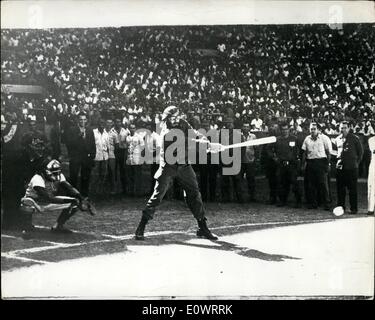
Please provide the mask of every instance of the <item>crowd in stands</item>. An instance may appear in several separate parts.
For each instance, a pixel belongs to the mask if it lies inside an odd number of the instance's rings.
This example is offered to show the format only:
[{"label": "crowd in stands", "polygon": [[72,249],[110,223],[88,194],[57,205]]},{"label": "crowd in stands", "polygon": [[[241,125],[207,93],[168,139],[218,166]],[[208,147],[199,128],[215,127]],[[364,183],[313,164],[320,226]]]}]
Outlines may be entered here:
[{"label": "crowd in stands", "polygon": [[[2,83],[25,83],[42,85],[49,90],[53,98],[41,104],[51,104],[57,111],[78,113],[81,109],[92,112],[96,109],[103,113],[113,110],[123,110],[127,123],[134,120],[151,121],[170,103],[179,105],[185,112],[189,112],[200,118],[211,114],[215,122],[230,106],[236,119],[254,118],[256,114],[265,122],[269,117],[289,117],[295,119],[313,119],[334,127],[343,119],[367,121],[373,118],[375,101],[374,28],[371,24],[345,25],[343,30],[330,29],[327,25],[222,26],[100,28],[94,29],[6,30],[2,30]],[[36,102],[25,101],[21,108],[45,107]]]}]

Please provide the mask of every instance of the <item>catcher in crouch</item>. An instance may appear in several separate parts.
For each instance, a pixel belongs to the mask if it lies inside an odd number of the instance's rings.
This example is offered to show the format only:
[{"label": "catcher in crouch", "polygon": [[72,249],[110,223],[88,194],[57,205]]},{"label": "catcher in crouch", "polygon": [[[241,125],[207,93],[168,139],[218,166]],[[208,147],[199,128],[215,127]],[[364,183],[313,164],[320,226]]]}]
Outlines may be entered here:
[{"label": "catcher in crouch", "polygon": [[[197,221],[199,228],[197,232],[197,236],[213,240],[219,239],[211,233],[206,224],[205,212],[195,173],[188,161],[188,153],[186,144],[182,147],[185,148],[185,152],[180,158],[177,154],[177,163],[173,164],[168,164],[168,156],[166,156],[167,148],[174,142],[167,138],[168,134],[173,134],[173,129],[179,129],[184,135],[186,143],[188,135],[188,129],[193,130],[190,124],[182,118],[185,117],[180,112],[178,108],[174,106],[169,106],[164,111],[162,117],[162,123],[160,157],[160,163],[159,168],[154,177],[156,181],[153,193],[143,211],[141,220],[135,233],[135,240],[144,240],[144,233],[145,227],[149,220],[153,219],[155,209],[161,202],[168,189],[173,178],[177,178],[186,194],[186,202],[192,213]],[[196,132],[202,142],[208,144],[208,148],[213,152],[219,152],[217,144],[210,144],[208,140],[202,135]]]},{"label": "catcher in crouch", "polygon": [[[21,200],[21,210],[31,214],[37,212],[42,213],[50,211],[61,211],[56,223],[51,229],[51,232],[68,234],[73,232],[64,226],[65,222],[75,214],[77,210],[88,211],[91,215],[95,214],[93,207],[89,203],[88,199],[83,197],[78,190],[71,186],[61,171],[61,164],[56,160],[47,160],[41,165],[41,170],[33,176],[28,185],[25,196]],[[23,233],[25,235],[32,231],[32,227],[30,230],[24,230]]]}]

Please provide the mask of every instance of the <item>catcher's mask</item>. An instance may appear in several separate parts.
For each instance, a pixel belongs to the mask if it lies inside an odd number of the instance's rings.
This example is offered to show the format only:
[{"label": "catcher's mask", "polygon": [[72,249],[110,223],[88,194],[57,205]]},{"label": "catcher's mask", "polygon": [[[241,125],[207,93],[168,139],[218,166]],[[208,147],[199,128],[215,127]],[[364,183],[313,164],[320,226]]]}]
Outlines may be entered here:
[{"label": "catcher's mask", "polygon": [[61,165],[59,161],[55,160],[51,160],[46,166],[45,173],[47,178],[52,181],[60,181],[61,177]]}]

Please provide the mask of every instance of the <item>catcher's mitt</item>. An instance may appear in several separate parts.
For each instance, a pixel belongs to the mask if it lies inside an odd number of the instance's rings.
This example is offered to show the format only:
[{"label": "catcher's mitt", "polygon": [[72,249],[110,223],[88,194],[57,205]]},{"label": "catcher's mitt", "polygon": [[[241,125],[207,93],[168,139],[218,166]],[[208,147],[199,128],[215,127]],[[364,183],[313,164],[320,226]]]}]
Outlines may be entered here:
[{"label": "catcher's mitt", "polygon": [[90,215],[94,216],[96,214],[96,210],[94,206],[90,201],[88,198],[84,198],[81,202],[79,206],[79,207],[81,211],[85,211],[89,213]]}]

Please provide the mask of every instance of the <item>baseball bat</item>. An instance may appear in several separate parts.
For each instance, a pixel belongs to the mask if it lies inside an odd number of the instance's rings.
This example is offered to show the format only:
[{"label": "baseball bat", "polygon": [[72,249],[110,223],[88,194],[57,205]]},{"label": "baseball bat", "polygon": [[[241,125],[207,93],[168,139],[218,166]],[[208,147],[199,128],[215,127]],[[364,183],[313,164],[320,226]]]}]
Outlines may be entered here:
[{"label": "baseball bat", "polygon": [[[218,146],[218,150],[215,151],[217,152],[221,152],[228,149],[244,147],[261,145],[274,143],[276,142],[276,138],[275,136],[271,136],[269,137],[261,138],[233,144],[229,145],[222,145],[219,143],[211,143],[212,146]],[[198,139],[193,139],[194,141],[202,143],[209,143],[209,141],[208,140]],[[207,152],[214,152],[209,149],[208,148]]]},{"label": "baseball bat", "polygon": [[223,145],[222,150],[226,150],[228,149],[244,147],[261,145],[266,144],[276,143],[276,138],[275,136],[271,136],[269,137],[261,138],[247,141],[239,143],[228,145]]}]

